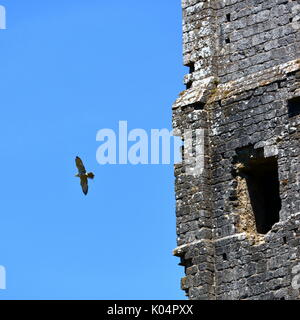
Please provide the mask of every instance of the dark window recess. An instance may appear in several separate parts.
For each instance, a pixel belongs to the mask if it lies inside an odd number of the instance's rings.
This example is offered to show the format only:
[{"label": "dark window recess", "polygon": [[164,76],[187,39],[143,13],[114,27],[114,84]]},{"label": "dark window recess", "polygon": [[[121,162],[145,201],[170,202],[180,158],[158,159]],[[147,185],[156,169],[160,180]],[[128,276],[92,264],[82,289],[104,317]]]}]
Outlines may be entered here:
[{"label": "dark window recess", "polygon": [[229,12],[227,15],[226,13],[226,18],[227,22],[230,22],[231,20],[231,15]]},{"label": "dark window recess", "polygon": [[225,39],[226,44],[229,44],[231,42],[229,37]]},{"label": "dark window recess", "polygon": [[288,101],[288,114],[290,118],[296,116],[300,114],[300,97],[296,97],[291,99]]},{"label": "dark window recess", "polygon": [[227,255],[226,253],[223,253],[223,260],[227,261],[228,260]]},{"label": "dark window recess", "polygon": [[185,158],[184,157],[185,150],[184,147],[184,139],[182,139],[182,146],[180,147],[181,157],[181,161],[184,161]]},{"label": "dark window recess", "polygon": [[277,157],[264,158],[263,148],[256,149],[252,146],[248,146],[248,147],[237,149],[237,155],[234,160],[235,163],[241,163],[242,165],[240,171],[236,173],[246,179],[248,191],[252,208],[255,218],[257,232],[263,234],[267,233],[275,223],[279,221],[279,213],[281,209],[281,204],[279,184]]},{"label": "dark window recess", "polygon": [[287,243],[287,239],[285,235],[283,238],[283,243],[286,244]]},{"label": "dark window recess", "polygon": [[194,72],[195,72],[195,66],[194,62],[189,63],[188,65],[185,65],[189,68],[189,72],[190,74]]},{"label": "dark window recess", "polygon": [[192,81],[191,81],[186,84],[186,88],[187,90],[191,88],[192,86]]},{"label": "dark window recess", "polygon": [[186,107],[190,107],[194,109],[194,111],[199,110],[203,110],[205,105],[204,103],[200,102],[196,102],[192,104],[190,104]]}]

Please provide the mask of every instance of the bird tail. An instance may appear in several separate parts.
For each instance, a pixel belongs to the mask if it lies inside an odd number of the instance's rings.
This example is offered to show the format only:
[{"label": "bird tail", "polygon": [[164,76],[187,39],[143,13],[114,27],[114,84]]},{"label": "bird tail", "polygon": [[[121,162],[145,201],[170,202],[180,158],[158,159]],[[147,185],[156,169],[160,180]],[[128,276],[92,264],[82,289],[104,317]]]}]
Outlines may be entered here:
[{"label": "bird tail", "polygon": [[91,172],[87,174],[87,177],[90,179],[94,179],[94,177],[95,175]]}]

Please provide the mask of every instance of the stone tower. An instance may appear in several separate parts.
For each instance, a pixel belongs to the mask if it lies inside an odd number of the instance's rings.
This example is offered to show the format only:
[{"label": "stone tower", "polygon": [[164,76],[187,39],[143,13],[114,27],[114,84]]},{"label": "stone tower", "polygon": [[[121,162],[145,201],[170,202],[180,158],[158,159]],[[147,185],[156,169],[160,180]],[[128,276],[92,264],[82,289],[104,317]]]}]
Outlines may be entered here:
[{"label": "stone tower", "polygon": [[180,258],[186,274],[180,285],[190,299],[300,299],[300,80],[300,0],[182,0],[184,64],[190,69],[184,80],[186,88],[173,105],[173,126],[175,134],[181,137],[184,142],[182,164],[175,164],[176,190],[177,246],[173,253]]}]

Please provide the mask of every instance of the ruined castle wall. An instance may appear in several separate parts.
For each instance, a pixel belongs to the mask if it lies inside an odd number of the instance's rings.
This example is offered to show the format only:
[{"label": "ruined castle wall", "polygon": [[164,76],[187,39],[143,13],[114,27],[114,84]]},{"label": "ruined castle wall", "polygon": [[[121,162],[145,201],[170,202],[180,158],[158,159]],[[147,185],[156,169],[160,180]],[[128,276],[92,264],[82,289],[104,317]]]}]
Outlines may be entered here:
[{"label": "ruined castle wall", "polygon": [[[212,105],[211,155],[212,189],[212,214],[215,225],[213,233],[215,241],[215,278],[216,298],[242,299],[247,298],[263,299],[286,298],[299,298],[299,292],[292,289],[292,268],[299,263],[300,254],[299,247],[300,242],[299,233],[299,215],[294,217],[300,210],[300,203],[299,199],[300,189],[299,181],[300,173],[300,134],[299,129],[300,117],[289,118],[287,107],[287,98],[295,86],[299,88],[299,72],[287,76],[284,80],[276,82],[244,92],[236,96]],[[263,148],[267,159],[268,152],[277,157],[281,204],[279,222],[273,225],[272,229],[265,235],[258,234],[256,229],[253,215],[247,216],[244,225],[240,223],[247,208],[249,195],[243,195],[239,186],[239,178],[234,173],[234,159],[237,149],[250,145],[258,148]]]},{"label": "ruined castle wall", "polygon": [[[221,1],[221,8],[217,10],[219,33],[220,34],[219,41],[220,52],[219,59],[219,70],[218,74],[222,82],[234,80],[250,74],[270,68],[274,66],[297,58],[300,47],[300,40],[299,29],[297,21],[299,12],[296,1],[278,0],[245,0],[241,1]],[[230,14],[229,23],[225,15]]]},{"label": "ruined castle wall", "polygon": [[[182,0],[183,16],[184,64],[190,67],[190,72],[184,79],[188,89],[181,94],[173,106],[173,126],[177,135],[184,140],[186,130],[204,129],[204,155],[203,170],[196,174],[191,173],[187,159],[175,166],[177,234],[178,247],[173,253],[180,257],[186,273],[181,284],[190,299],[300,299],[296,276],[300,273],[300,118],[300,33],[298,24],[300,5],[299,1],[267,0],[208,0]],[[197,139],[191,152],[197,152]]]},{"label": "ruined castle wall", "polygon": [[183,34],[184,64],[188,66],[194,63],[194,71],[185,77],[185,84],[194,83],[210,75],[218,76],[221,83],[237,79],[250,74],[267,69],[274,66],[297,58],[300,47],[299,22],[300,5],[299,1],[277,0],[221,0],[191,1],[185,0],[183,4]]}]

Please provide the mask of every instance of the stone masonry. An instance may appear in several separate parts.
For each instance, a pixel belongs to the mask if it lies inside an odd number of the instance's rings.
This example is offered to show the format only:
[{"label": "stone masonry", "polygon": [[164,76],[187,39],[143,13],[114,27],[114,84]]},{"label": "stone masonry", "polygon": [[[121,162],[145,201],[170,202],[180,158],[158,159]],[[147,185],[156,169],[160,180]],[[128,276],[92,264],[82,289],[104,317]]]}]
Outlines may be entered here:
[{"label": "stone masonry", "polygon": [[[181,281],[181,286],[191,300],[209,299],[222,300],[226,299],[283,300],[300,299],[300,80],[300,0],[182,0],[183,14],[183,37],[184,65],[190,69],[184,80],[187,89],[181,93],[173,106],[173,126],[175,134],[181,137],[184,142],[183,162],[175,165],[176,214],[177,222],[177,247],[174,252],[180,259],[186,275]],[[191,170],[190,159],[202,150],[199,159]],[[201,138],[197,140],[197,132],[202,132]],[[187,140],[187,132],[192,133]]]}]

